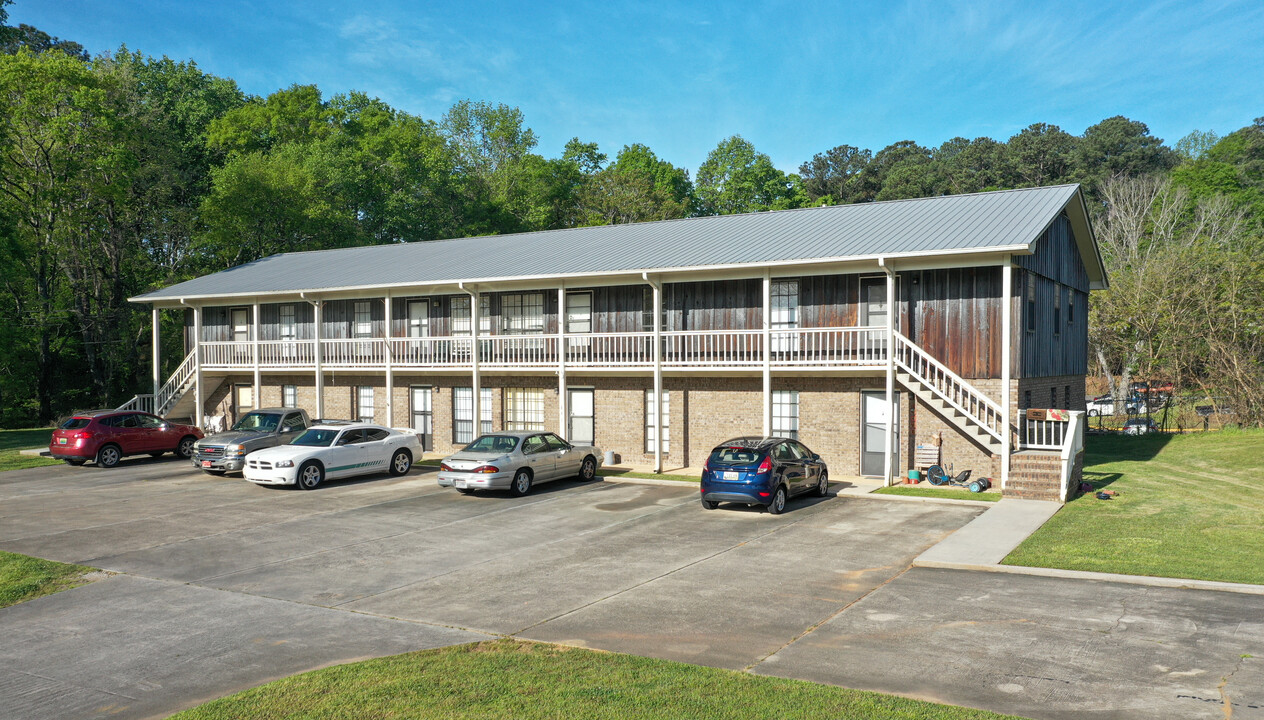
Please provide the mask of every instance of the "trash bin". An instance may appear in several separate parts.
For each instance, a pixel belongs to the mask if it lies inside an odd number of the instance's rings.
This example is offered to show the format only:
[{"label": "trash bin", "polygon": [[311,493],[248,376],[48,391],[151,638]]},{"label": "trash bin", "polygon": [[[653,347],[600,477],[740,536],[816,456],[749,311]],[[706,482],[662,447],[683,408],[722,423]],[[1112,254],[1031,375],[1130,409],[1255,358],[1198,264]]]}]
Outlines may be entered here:
[{"label": "trash bin", "polygon": [[920,471],[916,469],[910,469],[907,474],[907,484],[915,484],[920,482]]},{"label": "trash bin", "polygon": [[615,457],[615,453],[612,451],[606,451],[604,454],[604,464],[607,466],[613,466],[616,462]]}]

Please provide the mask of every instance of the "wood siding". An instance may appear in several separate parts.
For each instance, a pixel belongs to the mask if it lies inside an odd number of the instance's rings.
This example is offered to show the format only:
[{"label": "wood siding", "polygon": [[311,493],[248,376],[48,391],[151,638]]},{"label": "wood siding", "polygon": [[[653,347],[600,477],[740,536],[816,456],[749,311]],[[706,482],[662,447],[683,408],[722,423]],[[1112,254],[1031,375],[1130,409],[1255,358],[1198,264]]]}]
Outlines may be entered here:
[{"label": "wood siding", "polygon": [[934,357],[964,378],[1001,378],[1001,345],[1003,334],[1001,315],[1002,272],[1000,266],[911,272],[902,273],[899,288],[903,309],[905,334]]},{"label": "wood siding", "polygon": [[[1085,375],[1087,371],[1087,293],[1062,284],[1028,271],[1016,272],[1016,288],[1020,310],[1014,314],[1019,323],[1016,331],[1020,338],[1019,367],[1016,377],[1025,378],[1074,375]],[[1033,315],[1027,300],[1028,283],[1035,284],[1035,306]],[[1055,303],[1055,296],[1061,294],[1060,306]],[[1059,317],[1055,324],[1055,314]]]},{"label": "wood siding", "polygon": [[1033,255],[1014,255],[1014,262],[1018,267],[1049,279],[1064,284],[1086,294],[1089,290],[1089,282],[1086,270],[1068,220],[1065,215],[1059,215],[1036,243]]}]

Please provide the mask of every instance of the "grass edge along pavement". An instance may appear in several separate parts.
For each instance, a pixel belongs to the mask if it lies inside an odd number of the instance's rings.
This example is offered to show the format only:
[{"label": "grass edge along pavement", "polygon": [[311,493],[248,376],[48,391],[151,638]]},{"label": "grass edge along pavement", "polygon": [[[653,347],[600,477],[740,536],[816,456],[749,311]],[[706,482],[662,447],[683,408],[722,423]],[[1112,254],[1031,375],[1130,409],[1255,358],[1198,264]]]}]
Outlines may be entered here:
[{"label": "grass edge along pavement", "polygon": [[60,461],[38,456],[22,455],[19,450],[36,447],[47,449],[53,428],[28,428],[22,429],[0,430],[0,472],[61,464]]},{"label": "grass edge along pavement", "polygon": [[341,665],[292,676],[201,705],[171,717],[180,720],[211,720],[248,717],[395,718],[469,718],[510,717],[522,720],[563,717],[624,719],[629,718],[871,718],[877,720],[953,720],[1014,718],[989,712],[870,692],[650,658],[557,645],[502,639],[416,652]]},{"label": "grass edge along pavement", "polygon": [[[1264,465],[1259,449],[1264,446],[1264,429],[1232,430],[1182,435],[1092,436],[1087,437],[1083,477],[1094,489],[1072,500],[1001,562],[1006,565],[1254,584],[1264,584],[1264,480],[1260,480]],[[1108,501],[1095,498],[1098,489],[1119,493]]]},{"label": "grass edge along pavement", "polygon": [[90,567],[67,564],[8,552],[0,551],[0,609],[25,601],[85,584],[84,575],[97,570]]},{"label": "grass edge along pavement", "polygon": [[920,485],[895,485],[876,489],[872,494],[877,494],[946,499],[969,500],[988,502],[998,502],[1001,498],[1000,492],[987,491],[979,493],[974,493],[965,488],[945,487],[927,487]]}]

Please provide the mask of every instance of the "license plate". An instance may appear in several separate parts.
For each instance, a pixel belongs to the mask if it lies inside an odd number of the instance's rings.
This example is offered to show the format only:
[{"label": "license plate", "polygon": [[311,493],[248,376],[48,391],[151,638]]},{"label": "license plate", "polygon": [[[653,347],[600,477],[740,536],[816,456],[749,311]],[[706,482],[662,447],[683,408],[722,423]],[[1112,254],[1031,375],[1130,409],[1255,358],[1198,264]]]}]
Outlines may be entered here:
[{"label": "license plate", "polygon": [[58,444],[63,445],[67,444],[67,438],[63,437],[59,437],[58,440]]},{"label": "license plate", "polygon": [[455,480],[454,483],[454,487],[458,489],[466,489],[467,485],[467,482],[463,480]]},{"label": "license plate", "polygon": [[723,479],[730,481],[737,481],[740,477],[740,473],[735,471],[724,471],[723,474]]},{"label": "license plate", "polygon": [[202,468],[208,468],[212,467],[212,462],[209,460],[203,460],[201,464]]}]

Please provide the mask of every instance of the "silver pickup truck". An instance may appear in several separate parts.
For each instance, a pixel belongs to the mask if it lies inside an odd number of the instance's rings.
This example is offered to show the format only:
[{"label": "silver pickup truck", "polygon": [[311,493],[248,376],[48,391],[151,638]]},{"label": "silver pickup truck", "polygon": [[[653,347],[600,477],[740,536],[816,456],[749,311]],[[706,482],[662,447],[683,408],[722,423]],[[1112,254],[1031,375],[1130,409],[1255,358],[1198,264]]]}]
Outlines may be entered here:
[{"label": "silver pickup truck", "polygon": [[195,443],[191,459],[193,464],[209,474],[221,474],[229,472],[239,472],[243,469],[246,455],[256,450],[289,443],[312,424],[305,410],[293,408],[264,408],[251,411],[238,420],[229,430],[208,436]]}]

